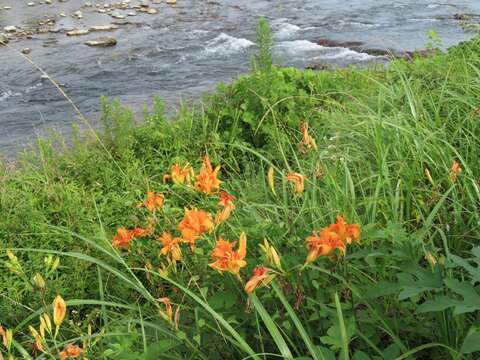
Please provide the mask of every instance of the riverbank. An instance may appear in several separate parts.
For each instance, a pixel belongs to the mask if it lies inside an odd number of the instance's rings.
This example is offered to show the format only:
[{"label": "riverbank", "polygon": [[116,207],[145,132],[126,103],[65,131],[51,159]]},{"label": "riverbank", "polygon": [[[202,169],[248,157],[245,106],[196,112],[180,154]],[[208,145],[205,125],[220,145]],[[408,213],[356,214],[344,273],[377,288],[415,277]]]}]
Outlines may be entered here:
[{"label": "riverbank", "polygon": [[[347,67],[351,65],[362,67],[386,62],[385,53],[402,54],[426,48],[429,30],[436,31],[445,49],[472,37],[475,33],[462,27],[462,21],[455,18],[455,14],[465,14],[478,22],[480,11],[480,2],[472,0],[464,0],[460,4],[440,3],[425,0],[394,3],[384,0],[353,0],[349,2],[307,0],[303,1],[285,0],[281,6],[272,6],[268,0],[247,0],[240,2],[232,0],[199,2],[192,0],[178,0],[175,6],[162,2],[149,1],[146,9],[155,8],[156,14],[140,11],[142,0],[132,0],[124,5],[119,1],[53,1],[49,4],[34,0],[34,6],[28,6],[29,1],[3,0],[0,12],[0,34],[7,27],[15,27],[17,31],[6,34],[12,38],[9,45],[19,51],[25,50],[28,57],[46,71],[66,92],[77,105],[93,126],[100,126],[101,111],[98,99],[102,96],[116,98],[134,110],[138,122],[143,118],[142,109],[149,104],[152,94],[157,94],[164,100],[167,113],[174,114],[186,103],[197,101],[205,91],[213,91],[219,82],[229,82],[249,71],[249,59],[256,50],[255,27],[259,17],[264,16],[271,23],[273,38],[273,56],[277,65],[299,67]],[[57,90],[27,61],[8,48],[0,46],[1,81],[0,86],[0,152],[9,158],[54,129],[69,138],[72,123],[78,123],[78,117]],[[84,44],[100,37],[114,38],[117,45],[104,48],[90,47]],[[68,36],[67,31],[89,32],[84,35]],[[353,40],[358,46],[341,46]],[[126,19],[115,19],[116,14],[124,15]],[[135,10],[136,16],[127,15]]]},{"label": "riverbank", "polygon": [[[172,122],[164,116],[164,104],[157,98],[145,113],[145,123],[137,125],[130,109],[117,102],[103,102],[103,133],[74,134],[71,148],[60,137],[40,141],[38,151],[24,155],[17,168],[2,167],[0,181],[0,235],[4,271],[0,272],[0,322],[5,329],[13,329],[12,354],[53,355],[74,350],[88,358],[183,359],[293,358],[330,359],[478,359],[478,300],[479,224],[480,135],[478,102],[480,58],[480,40],[476,38],[431,57],[394,61],[388,68],[346,69],[318,72],[272,66],[269,33],[263,24],[258,31],[258,48],[252,71],[229,85],[221,85],[192,109],[184,108]],[[45,313],[61,325],[58,336],[44,324],[42,334],[38,317]],[[67,303],[56,302],[55,313],[49,306],[59,294]],[[60,316],[66,304],[66,319]]]}]

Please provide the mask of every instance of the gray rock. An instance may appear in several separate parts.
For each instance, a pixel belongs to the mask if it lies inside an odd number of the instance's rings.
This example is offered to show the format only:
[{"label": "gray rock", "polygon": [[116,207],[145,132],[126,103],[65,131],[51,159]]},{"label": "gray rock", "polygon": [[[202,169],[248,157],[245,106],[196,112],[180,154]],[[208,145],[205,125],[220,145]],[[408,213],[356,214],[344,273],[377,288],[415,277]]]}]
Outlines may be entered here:
[{"label": "gray rock", "polygon": [[24,54],[29,54],[31,53],[31,49],[29,48],[25,48],[20,51]]},{"label": "gray rock", "polygon": [[87,41],[86,40],[85,45],[96,47],[109,47],[114,46],[117,44],[117,40],[115,38],[111,37],[101,37],[96,39]]},{"label": "gray rock", "polygon": [[118,29],[118,26],[114,24],[107,24],[109,25],[104,25],[92,26],[90,29],[90,31],[112,31]]},{"label": "gray rock", "polygon": [[87,29],[73,29],[75,30],[68,31],[67,34],[69,36],[79,36],[88,34],[90,31]]},{"label": "gray rock", "polygon": [[9,41],[9,40],[6,34],[0,33],[0,46],[7,44]]},{"label": "gray rock", "polygon": [[454,15],[454,19],[456,20],[463,21],[471,21],[472,19],[473,18],[469,15],[461,13],[457,13]]},{"label": "gray rock", "polygon": [[5,28],[4,26],[4,31],[8,33],[16,32],[17,30],[18,29],[14,26],[6,26]]}]

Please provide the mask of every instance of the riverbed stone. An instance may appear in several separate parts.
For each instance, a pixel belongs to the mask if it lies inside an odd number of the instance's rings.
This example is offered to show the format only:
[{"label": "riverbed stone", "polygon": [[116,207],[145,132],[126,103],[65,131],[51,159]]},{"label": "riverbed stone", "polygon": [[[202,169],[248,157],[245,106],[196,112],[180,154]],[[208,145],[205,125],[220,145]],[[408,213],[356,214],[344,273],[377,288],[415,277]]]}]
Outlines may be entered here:
[{"label": "riverbed stone", "polygon": [[17,28],[14,26],[6,26],[5,28],[4,26],[4,31],[8,33],[12,33],[17,31]]},{"label": "riverbed stone", "polygon": [[175,5],[177,2],[177,0],[166,0],[166,3],[170,5]]},{"label": "riverbed stone", "polygon": [[75,29],[67,32],[67,35],[70,36],[80,36],[88,34],[90,31],[87,29]]},{"label": "riverbed stone", "polygon": [[25,48],[20,51],[24,54],[29,54],[31,53],[31,49],[29,48]]},{"label": "riverbed stone", "polygon": [[114,24],[110,24],[106,25],[99,25],[90,27],[89,31],[112,31],[118,29],[118,26]]},{"label": "riverbed stone", "polygon": [[115,38],[111,37],[101,37],[91,40],[85,42],[86,45],[96,47],[109,47],[114,46],[117,44],[117,40]]},{"label": "riverbed stone", "polygon": [[7,44],[9,41],[9,40],[6,34],[2,33],[0,33],[0,46]]}]

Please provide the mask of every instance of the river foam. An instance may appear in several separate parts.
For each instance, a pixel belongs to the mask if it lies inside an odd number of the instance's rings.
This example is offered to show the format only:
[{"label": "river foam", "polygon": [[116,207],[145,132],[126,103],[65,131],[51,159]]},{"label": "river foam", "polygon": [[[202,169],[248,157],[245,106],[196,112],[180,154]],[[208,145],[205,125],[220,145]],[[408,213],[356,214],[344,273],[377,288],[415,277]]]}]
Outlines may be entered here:
[{"label": "river foam", "polygon": [[296,40],[292,41],[285,41],[278,44],[277,48],[287,53],[291,54],[310,53],[316,55],[316,58],[332,60],[343,60],[347,59],[353,61],[370,61],[376,59],[377,57],[366,53],[358,52],[348,48],[342,47],[326,47],[307,40]]},{"label": "river foam", "polygon": [[244,38],[237,38],[224,33],[221,34],[205,43],[205,53],[219,55],[224,56],[241,51],[256,44],[251,41]]}]

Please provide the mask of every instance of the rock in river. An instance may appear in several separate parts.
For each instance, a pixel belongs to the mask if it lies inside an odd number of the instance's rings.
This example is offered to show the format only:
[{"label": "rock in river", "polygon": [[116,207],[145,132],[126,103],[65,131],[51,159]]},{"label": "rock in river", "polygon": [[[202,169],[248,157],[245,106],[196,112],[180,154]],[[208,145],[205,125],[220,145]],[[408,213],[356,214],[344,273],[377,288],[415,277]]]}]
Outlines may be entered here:
[{"label": "rock in river", "polygon": [[4,26],[4,31],[8,33],[9,32],[16,32],[17,30],[18,29],[14,26],[6,26],[5,28]]},{"label": "rock in river", "polygon": [[87,29],[73,29],[75,30],[68,31],[67,34],[69,36],[79,36],[88,34],[90,31]]},{"label": "rock in river", "polygon": [[86,41],[85,44],[89,46],[102,47],[107,47],[114,46],[117,44],[117,40],[115,38],[111,37],[102,37],[92,40]]},{"label": "rock in river", "polygon": [[90,29],[90,31],[110,31],[118,29],[118,26],[113,24],[108,24],[110,25],[104,25],[92,26]]},{"label": "rock in river", "polygon": [[5,34],[1,33],[0,34],[0,46],[3,45],[7,44],[9,41],[8,37]]}]

